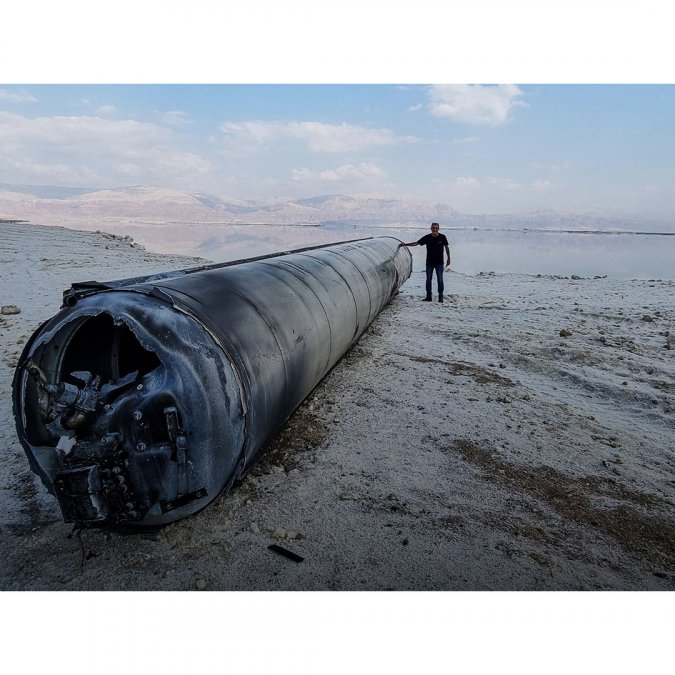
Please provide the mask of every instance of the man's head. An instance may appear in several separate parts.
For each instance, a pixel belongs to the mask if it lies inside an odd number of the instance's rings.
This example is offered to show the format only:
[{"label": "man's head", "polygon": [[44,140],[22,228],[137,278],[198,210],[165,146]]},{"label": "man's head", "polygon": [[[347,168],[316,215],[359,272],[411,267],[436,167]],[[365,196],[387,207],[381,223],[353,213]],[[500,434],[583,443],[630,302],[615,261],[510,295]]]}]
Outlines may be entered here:
[{"label": "man's head", "polygon": [[432,223],[431,226],[431,231],[432,235],[437,235],[439,232],[439,224],[437,223]]}]

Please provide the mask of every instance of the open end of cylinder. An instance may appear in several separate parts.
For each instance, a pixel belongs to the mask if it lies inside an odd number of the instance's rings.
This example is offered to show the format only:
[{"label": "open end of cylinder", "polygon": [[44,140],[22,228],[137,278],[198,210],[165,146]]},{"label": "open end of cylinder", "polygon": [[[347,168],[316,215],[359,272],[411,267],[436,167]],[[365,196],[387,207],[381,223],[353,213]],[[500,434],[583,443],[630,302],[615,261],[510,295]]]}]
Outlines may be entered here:
[{"label": "open end of cylinder", "polygon": [[[184,315],[172,316],[173,326],[140,326],[127,316],[122,320],[105,311],[79,313],[67,310],[71,314],[38,337],[27,350],[17,378],[18,427],[34,469],[58,499],[65,521],[84,526],[140,527],[164,524],[202,508],[228,483],[243,441],[237,428],[234,439],[227,425],[228,415],[219,401],[208,401],[204,387],[223,391],[223,403],[228,404],[223,363],[214,368],[213,354],[203,349],[210,338]],[[224,446],[217,457],[204,456],[215,418],[219,418]]]}]

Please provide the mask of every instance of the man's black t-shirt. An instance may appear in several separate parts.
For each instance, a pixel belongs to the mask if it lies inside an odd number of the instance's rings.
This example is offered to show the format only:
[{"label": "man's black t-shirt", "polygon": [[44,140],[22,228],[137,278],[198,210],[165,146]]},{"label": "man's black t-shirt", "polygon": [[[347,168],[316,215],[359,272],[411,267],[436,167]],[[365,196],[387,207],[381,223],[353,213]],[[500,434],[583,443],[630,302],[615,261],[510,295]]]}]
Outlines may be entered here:
[{"label": "man's black t-shirt", "polygon": [[426,245],[426,265],[436,266],[443,265],[444,261],[443,255],[444,251],[444,247],[448,245],[448,241],[444,234],[439,233],[436,237],[431,234],[427,234],[416,242],[420,245]]}]

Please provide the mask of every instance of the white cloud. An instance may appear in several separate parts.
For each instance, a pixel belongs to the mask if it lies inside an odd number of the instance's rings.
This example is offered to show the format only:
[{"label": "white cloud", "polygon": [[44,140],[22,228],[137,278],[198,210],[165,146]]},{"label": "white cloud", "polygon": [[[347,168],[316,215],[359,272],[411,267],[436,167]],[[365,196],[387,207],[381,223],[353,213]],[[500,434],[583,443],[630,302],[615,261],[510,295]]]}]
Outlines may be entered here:
[{"label": "white cloud", "polygon": [[516,106],[523,105],[519,98],[523,93],[518,86],[510,84],[490,85],[434,85],[428,88],[429,109],[433,115],[440,117],[447,117],[456,122],[479,125],[497,126],[508,121],[511,110]]},{"label": "white cloud", "polygon": [[105,117],[114,115],[118,112],[116,106],[112,105],[102,105],[98,107],[97,112],[100,115]]},{"label": "white cloud", "polygon": [[398,143],[416,140],[412,137],[398,137],[391,129],[375,129],[345,124],[335,125],[316,122],[282,122],[251,121],[239,123],[223,122],[219,129],[228,137],[241,146],[255,146],[259,147],[278,140],[291,139],[305,143],[311,151],[319,153],[337,153],[354,151],[376,146],[390,146]]},{"label": "white cloud", "polygon": [[492,177],[487,177],[486,181],[489,184],[507,190],[515,190],[521,188],[520,184],[516,181],[512,179],[508,178]]},{"label": "white cloud", "polygon": [[319,171],[312,171],[308,169],[293,169],[292,173],[293,179],[297,181],[318,180],[322,182],[336,182],[356,179],[360,180],[381,179],[386,177],[386,172],[380,167],[373,163],[360,163],[358,164],[347,164],[339,166],[334,169]]},{"label": "white cloud", "polygon": [[137,177],[142,174],[142,167],[137,164],[130,162],[120,162],[112,165],[112,169],[117,175],[122,176]]},{"label": "white cloud", "polygon": [[311,170],[306,168],[296,169],[295,168],[291,171],[293,180],[300,181],[315,180],[317,176],[317,173]]},{"label": "white cloud", "polygon": [[550,181],[545,179],[536,179],[526,183],[522,183],[513,179],[505,177],[485,176],[482,177],[460,176],[446,183],[439,182],[440,185],[450,190],[454,193],[460,193],[466,195],[470,193],[474,194],[479,193],[484,196],[490,194],[495,195],[506,192],[511,193],[519,192],[523,194],[531,193],[532,191],[543,192],[552,188],[554,184]]},{"label": "white cloud", "polygon": [[4,148],[0,156],[0,182],[17,183],[50,183],[95,187],[105,187],[136,177],[139,182],[189,184],[195,174],[206,175],[213,167],[198,154],[183,151],[179,145],[179,139],[169,130],[154,124],[125,120],[112,120],[94,116],[67,116],[31,118],[0,111],[0,147]]},{"label": "white cloud", "polygon": [[372,163],[360,163],[355,165],[351,164],[342,165],[333,170],[323,171],[320,174],[320,178],[325,181],[334,181],[343,180],[347,178],[360,178],[358,179],[382,178],[386,176],[386,172],[380,167]]},{"label": "white cloud", "polygon": [[170,126],[178,127],[192,124],[192,121],[187,113],[177,110],[175,111],[171,111],[160,113],[162,122]]},{"label": "white cloud", "polygon": [[454,179],[451,184],[451,187],[461,190],[475,190],[481,186],[481,182],[478,178],[461,176]]},{"label": "white cloud", "polygon": [[33,103],[38,102],[38,99],[24,91],[12,92],[0,89],[0,102],[15,103]]}]

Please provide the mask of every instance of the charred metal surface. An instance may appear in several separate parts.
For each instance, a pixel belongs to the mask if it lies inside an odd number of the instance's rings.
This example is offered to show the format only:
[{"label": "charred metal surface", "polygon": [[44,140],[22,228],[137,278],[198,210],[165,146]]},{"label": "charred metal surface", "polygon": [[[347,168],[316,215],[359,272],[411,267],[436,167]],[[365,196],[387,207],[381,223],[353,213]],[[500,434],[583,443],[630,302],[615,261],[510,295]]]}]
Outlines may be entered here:
[{"label": "charred metal surface", "polygon": [[315,247],[247,260],[118,281],[77,283],[65,292],[62,310],[31,336],[18,365],[13,382],[14,410],[18,434],[32,468],[58,500],[65,520],[81,526],[139,528],[160,526],[199,511],[242,474],[304,399],[355,342],[411,274],[411,254],[392,237],[378,237],[328,246]]}]

